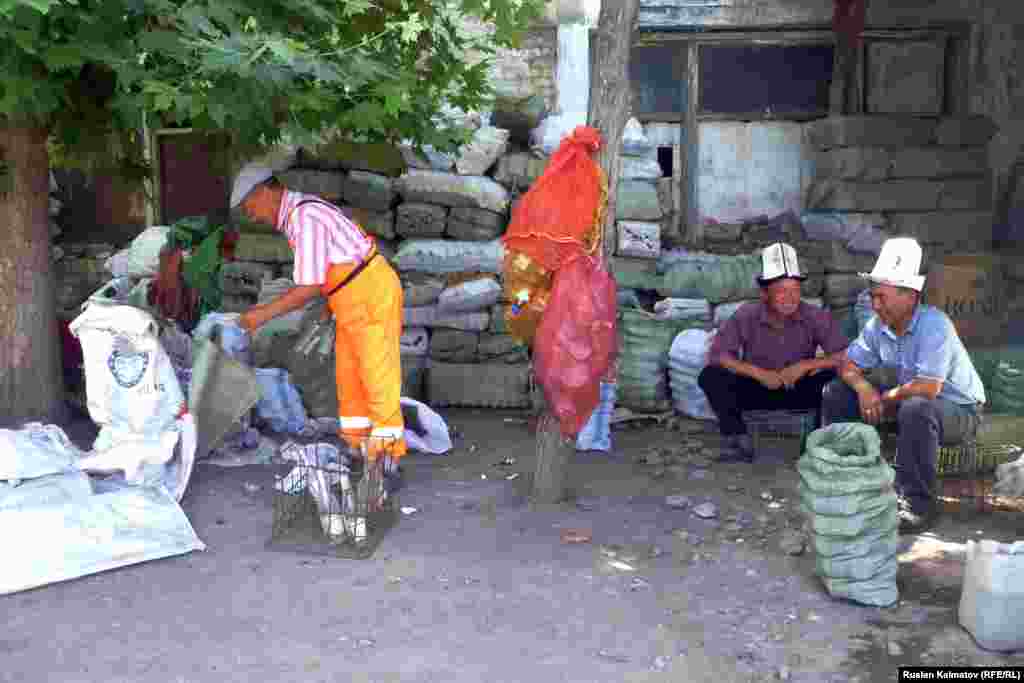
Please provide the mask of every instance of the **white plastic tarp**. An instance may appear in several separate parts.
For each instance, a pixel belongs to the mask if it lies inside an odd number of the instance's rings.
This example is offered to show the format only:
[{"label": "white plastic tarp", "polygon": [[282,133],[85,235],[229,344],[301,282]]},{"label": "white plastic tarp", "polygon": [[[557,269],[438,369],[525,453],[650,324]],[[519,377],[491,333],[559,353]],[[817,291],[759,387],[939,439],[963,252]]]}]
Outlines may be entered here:
[{"label": "white plastic tarp", "polygon": [[[51,476],[15,487],[0,487],[0,536],[3,540],[4,558],[0,565],[0,594],[8,594],[124,566],[205,549],[178,503],[162,487],[138,487],[122,484],[102,492],[87,489],[71,474]],[[37,495],[22,495],[19,490],[30,484]]]},{"label": "white plastic tarp", "polygon": [[3,560],[0,564],[0,594],[16,592],[132,564],[205,549],[179,505],[190,477],[196,451],[196,426],[192,415],[184,412],[184,396],[171,363],[158,338],[158,328],[151,314],[127,305],[88,305],[70,328],[83,341],[89,413],[101,429],[91,451],[83,453],[58,426],[31,423],[18,430],[0,430],[0,537],[3,541]]}]

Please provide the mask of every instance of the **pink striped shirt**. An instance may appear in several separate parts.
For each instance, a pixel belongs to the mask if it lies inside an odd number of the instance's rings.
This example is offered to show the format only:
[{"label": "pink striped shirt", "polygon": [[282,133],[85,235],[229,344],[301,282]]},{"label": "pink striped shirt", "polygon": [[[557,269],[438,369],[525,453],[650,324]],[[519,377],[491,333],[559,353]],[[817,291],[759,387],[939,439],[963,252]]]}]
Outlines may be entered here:
[{"label": "pink striped shirt", "polygon": [[[372,240],[354,223],[341,213],[338,208],[324,203],[317,196],[284,190],[278,217],[278,230],[286,235],[295,254],[293,279],[296,285],[321,285],[326,282],[328,270],[332,264],[358,263],[368,256],[372,248]],[[318,200],[295,209],[296,204],[305,200]]]}]

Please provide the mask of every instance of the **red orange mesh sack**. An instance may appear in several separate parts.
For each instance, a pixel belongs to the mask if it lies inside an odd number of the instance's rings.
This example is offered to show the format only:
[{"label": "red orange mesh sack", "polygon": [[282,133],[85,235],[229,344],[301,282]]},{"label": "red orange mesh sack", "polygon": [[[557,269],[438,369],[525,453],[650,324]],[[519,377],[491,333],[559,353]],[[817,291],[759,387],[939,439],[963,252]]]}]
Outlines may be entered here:
[{"label": "red orange mesh sack", "polygon": [[593,245],[595,225],[600,224],[607,194],[606,182],[599,166],[592,157],[602,143],[600,132],[593,127],[579,126],[565,138],[551,158],[544,172],[515,206],[510,224],[503,238],[506,249],[526,254],[542,268],[554,272],[562,263],[584,250],[589,250]]},{"label": "red orange mesh sack", "polygon": [[597,259],[581,253],[556,272],[551,297],[543,313],[537,331],[533,357],[535,372],[551,411],[558,419],[563,436],[575,437],[598,405],[600,396],[600,382],[612,368],[617,350],[617,331],[616,324],[617,302],[615,281]]},{"label": "red orange mesh sack", "polygon": [[604,174],[591,155],[601,144],[600,132],[593,128],[579,125],[559,146],[542,175],[514,207],[511,223],[503,239],[506,249],[503,273],[506,324],[510,334],[524,343],[532,345],[541,318],[550,298],[553,276],[562,264],[597,248],[607,199],[607,184]]}]

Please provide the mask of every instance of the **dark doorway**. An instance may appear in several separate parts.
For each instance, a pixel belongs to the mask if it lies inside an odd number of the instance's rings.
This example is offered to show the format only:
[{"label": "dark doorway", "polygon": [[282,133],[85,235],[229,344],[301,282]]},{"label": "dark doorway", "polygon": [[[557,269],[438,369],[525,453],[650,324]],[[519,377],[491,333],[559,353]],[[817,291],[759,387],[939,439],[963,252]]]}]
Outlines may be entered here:
[{"label": "dark doorway", "polygon": [[157,139],[161,182],[160,191],[160,223],[168,225],[184,217],[202,215],[212,211],[226,209],[229,199],[229,179],[220,162],[218,139],[197,133],[177,133],[173,134],[158,134]]}]

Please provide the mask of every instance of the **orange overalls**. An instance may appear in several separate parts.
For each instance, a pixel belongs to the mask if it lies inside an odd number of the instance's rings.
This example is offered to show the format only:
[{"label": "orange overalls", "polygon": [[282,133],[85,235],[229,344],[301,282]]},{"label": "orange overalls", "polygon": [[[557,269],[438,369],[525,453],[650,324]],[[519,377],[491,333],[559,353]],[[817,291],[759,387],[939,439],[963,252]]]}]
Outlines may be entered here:
[{"label": "orange overalls", "polygon": [[[369,437],[368,452],[370,456],[389,455],[396,459],[405,454],[404,425],[400,402],[402,375],[401,370],[400,339],[402,328],[403,293],[398,276],[383,257],[378,256],[375,245],[370,258],[360,272],[328,298],[328,307],[334,317],[336,330],[335,348],[337,393],[339,409],[339,435],[350,445],[357,448]],[[325,296],[351,274],[358,264],[332,264],[328,271],[327,281],[321,290]]]},{"label": "orange overalls", "polygon": [[[335,320],[336,389],[339,413],[339,436],[355,449],[366,443],[369,458],[386,455],[396,460],[407,452],[400,398],[402,378],[400,348],[403,311],[403,292],[397,275],[385,259],[379,256],[374,238],[351,222],[373,246],[365,262],[331,264],[321,291]],[[297,203],[290,211],[305,203],[333,204],[317,199],[308,199]]]}]

